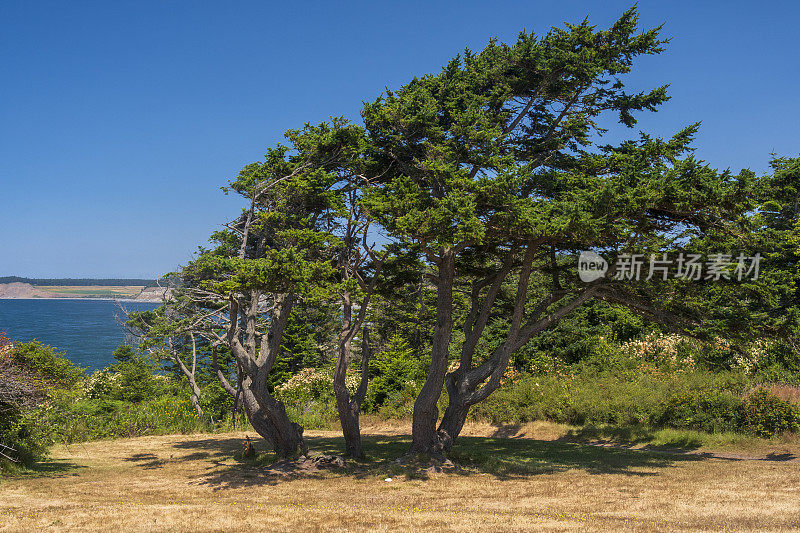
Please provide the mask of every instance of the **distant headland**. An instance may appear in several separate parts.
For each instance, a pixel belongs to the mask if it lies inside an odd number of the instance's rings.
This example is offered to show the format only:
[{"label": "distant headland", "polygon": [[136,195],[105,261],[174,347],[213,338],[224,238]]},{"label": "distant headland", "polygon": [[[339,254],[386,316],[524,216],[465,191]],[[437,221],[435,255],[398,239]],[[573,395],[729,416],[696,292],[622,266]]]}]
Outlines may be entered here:
[{"label": "distant headland", "polygon": [[58,278],[38,279],[13,276],[0,277],[0,299],[54,299],[58,298],[126,300],[133,300],[147,302],[161,302],[165,296],[169,298],[171,291],[168,280],[128,279]]}]

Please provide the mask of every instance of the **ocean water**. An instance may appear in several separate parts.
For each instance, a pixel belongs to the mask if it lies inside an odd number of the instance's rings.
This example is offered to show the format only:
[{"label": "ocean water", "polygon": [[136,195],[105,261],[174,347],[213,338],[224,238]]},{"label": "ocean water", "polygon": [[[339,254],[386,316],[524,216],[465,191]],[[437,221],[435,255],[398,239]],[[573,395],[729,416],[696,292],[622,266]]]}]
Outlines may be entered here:
[{"label": "ocean water", "polygon": [[[106,300],[66,300],[46,299],[6,300],[0,299],[0,332],[4,332],[9,339],[16,342],[26,342],[34,339],[50,345],[65,353],[67,358],[91,372],[115,362],[112,356],[113,351],[120,345],[131,339],[126,339],[126,332],[116,317],[125,316],[115,302]],[[140,302],[119,302],[128,311],[155,309],[159,304]]]}]

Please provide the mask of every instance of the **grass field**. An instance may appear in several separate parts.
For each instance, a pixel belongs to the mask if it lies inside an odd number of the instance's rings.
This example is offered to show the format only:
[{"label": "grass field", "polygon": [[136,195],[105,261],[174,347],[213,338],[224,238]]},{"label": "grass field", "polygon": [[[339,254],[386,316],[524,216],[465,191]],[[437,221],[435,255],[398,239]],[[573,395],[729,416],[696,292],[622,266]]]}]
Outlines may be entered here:
[{"label": "grass field", "polygon": [[72,295],[75,297],[90,297],[107,298],[111,297],[124,298],[138,295],[144,287],[142,286],[39,286],[36,288],[62,295]]},{"label": "grass field", "polygon": [[[545,439],[469,436],[460,440],[453,454],[457,468],[438,474],[422,467],[399,466],[391,461],[408,447],[408,437],[391,428],[364,436],[368,461],[347,464],[344,468],[314,468],[309,462],[273,463],[266,456],[249,463],[234,460],[234,454],[241,449],[244,433],[157,436],[55,447],[51,459],[29,475],[0,482],[0,531],[58,530],[169,531],[393,531],[397,530],[486,531],[701,531],[800,531],[800,465],[797,446],[763,444],[758,456],[714,456],[707,453],[641,451],[568,442],[557,436],[561,430],[541,426],[538,431]],[[335,432],[308,432],[308,443],[314,452],[339,453],[342,442]],[[486,433],[475,427],[470,434]]]}]

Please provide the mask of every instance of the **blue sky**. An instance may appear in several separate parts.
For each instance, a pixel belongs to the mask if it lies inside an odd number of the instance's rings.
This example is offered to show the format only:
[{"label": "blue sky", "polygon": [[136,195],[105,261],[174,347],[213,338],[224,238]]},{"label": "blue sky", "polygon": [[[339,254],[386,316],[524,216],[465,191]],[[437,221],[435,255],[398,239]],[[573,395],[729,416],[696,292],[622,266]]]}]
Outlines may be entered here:
[{"label": "blue sky", "polygon": [[[0,231],[2,235],[0,274],[36,277],[154,277],[185,263],[219,225],[236,214],[241,204],[218,189],[244,165],[260,158],[285,130],[340,114],[356,120],[362,103],[421,74],[434,72],[466,46],[478,51],[492,36],[512,43],[521,29],[543,33],[551,26],[585,17],[605,28],[632,2],[300,2],[39,1],[4,0],[0,5]],[[658,113],[642,116],[637,129],[666,136],[693,122],[702,121],[695,154],[716,167],[767,172],[770,152],[796,156],[800,150],[800,60],[797,43],[798,4],[791,2],[640,2],[642,27],[664,24],[664,34],[673,38],[663,55],[643,59],[629,78],[631,85],[642,89],[669,82],[671,99]]]}]

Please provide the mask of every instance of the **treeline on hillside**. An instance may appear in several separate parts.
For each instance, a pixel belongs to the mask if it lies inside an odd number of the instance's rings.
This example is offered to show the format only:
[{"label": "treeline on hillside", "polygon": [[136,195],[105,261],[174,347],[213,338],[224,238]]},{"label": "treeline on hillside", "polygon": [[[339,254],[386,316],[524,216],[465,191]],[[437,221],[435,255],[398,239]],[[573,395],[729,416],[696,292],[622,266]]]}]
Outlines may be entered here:
[{"label": "treeline on hillside", "polygon": [[157,280],[153,279],[125,278],[100,279],[96,278],[30,278],[15,276],[0,277],[0,284],[17,283],[25,283],[36,286],[149,286],[154,286],[158,285],[167,286],[169,280],[165,278]]}]

